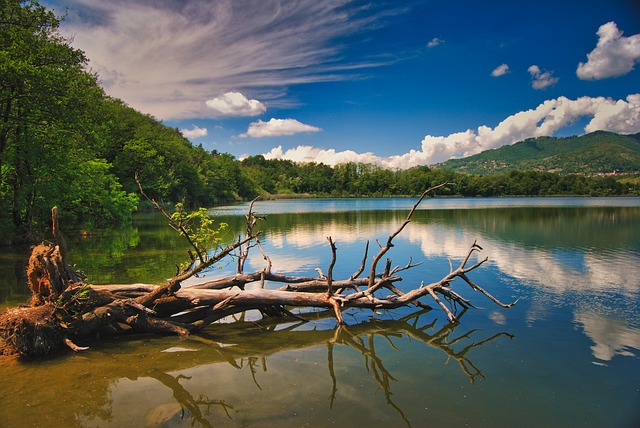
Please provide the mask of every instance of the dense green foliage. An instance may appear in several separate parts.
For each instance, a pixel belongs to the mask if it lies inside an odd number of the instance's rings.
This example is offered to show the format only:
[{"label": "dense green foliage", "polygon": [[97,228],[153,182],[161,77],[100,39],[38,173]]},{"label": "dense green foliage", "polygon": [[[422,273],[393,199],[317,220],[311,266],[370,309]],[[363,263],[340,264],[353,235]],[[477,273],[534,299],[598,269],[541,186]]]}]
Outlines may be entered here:
[{"label": "dense green foliage", "polygon": [[[456,184],[439,194],[471,196],[534,195],[614,195],[639,193],[640,179],[636,176],[626,176],[619,180],[612,177],[590,177],[530,171],[481,176],[463,174],[442,168],[431,169],[425,166],[396,171],[369,164],[347,163],[333,167],[315,163],[300,164],[284,160],[268,160],[261,156],[252,156],[240,161],[231,155],[194,146],[177,130],[131,108],[119,100],[108,97],[98,84],[96,76],[87,70],[87,59],[82,51],[72,48],[69,41],[58,34],[59,18],[35,1],[0,0],[0,244],[38,239],[49,229],[51,206],[58,206],[62,223],[87,227],[126,223],[139,204],[137,176],[147,195],[162,204],[207,207],[223,202],[251,199],[258,195],[288,194],[343,197],[356,196],[417,196],[428,187],[448,181]],[[574,171],[610,158],[598,170],[640,171],[638,163],[638,138],[607,133],[596,133],[575,139],[530,139],[512,147],[514,159],[531,159],[522,169],[535,169],[542,163],[531,153],[546,153],[546,159],[570,151],[575,162]],[[578,144],[586,148],[579,157],[574,149]],[[498,150],[482,155],[493,159]],[[546,169],[558,167],[548,162]]]},{"label": "dense green foliage", "polygon": [[565,174],[577,173],[592,174],[618,172],[640,172],[640,134],[630,135],[623,135],[602,131],[597,131],[586,135],[562,138],[550,137],[531,138],[515,144],[484,152],[462,159],[452,159],[437,166],[437,168],[476,174],[496,174],[508,171],[521,170],[535,170],[557,172]]},{"label": "dense green foliage", "polygon": [[513,171],[492,175],[474,175],[420,166],[402,170],[392,170],[369,164],[355,163],[340,164],[332,168],[322,164],[300,164],[284,160],[265,160],[263,156],[254,156],[242,160],[241,165],[251,174],[256,177],[264,189],[277,194],[310,194],[323,196],[344,197],[372,196],[376,197],[399,196],[418,196],[427,188],[445,182],[454,183],[448,188],[439,190],[438,195],[465,196],[508,196],[592,195],[593,196],[638,194],[639,189],[637,180],[633,180],[631,176],[595,176],[591,177],[580,174],[561,174],[538,171]]},{"label": "dense green foliage", "polygon": [[35,1],[0,0],[0,243],[37,239],[48,228],[51,206],[59,206],[62,221],[66,223],[102,225],[126,222],[138,206],[137,185],[134,178],[137,172],[147,193],[159,201],[171,203],[184,202],[193,206],[208,206],[218,202],[256,195],[256,187],[231,155],[206,152],[202,147],[194,147],[175,129],[163,125],[153,118],[131,109],[119,100],[108,97],[98,85],[96,76],[87,70],[87,59],[82,51],[72,48],[69,41],[58,34],[59,18]]},{"label": "dense green foliage", "polygon": [[[0,0],[0,184],[2,232],[6,234],[8,219],[13,233],[23,236],[31,235],[44,218],[49,218],[52,205],[59,205],[64,213],[72,213],[77,220],[84,215],[108,218],[128,212],[135,207],[135,198],[126,194],[108,169],[108,165],[98,162],[86,147],[91,135],[86,131],[92,128],[96,120],[97,105],[104,96],[96,83],[95,77],[85,71],[86,58],[82,52],[71,48],[56,32],[58,21],[53,14],[36,3]],[[101,188],[101,194],[92,194],[93,188]]]},{"label": "dense green foliage", "polygon": [[266,160],[262,155],[248,157],[241,161],[241,165],[260,185],[264,191],[273,194],[309,194],[323,196],[342,197],[365,196],[382,197],[412,195],[419,195],[428,187],[447,181],[453,181],[457,175],[453,172],[432,170],[424,165],[405,170],[390,170],[376,165],[350,162],[331,167],[320,163],[297,163],[287,160]]}]

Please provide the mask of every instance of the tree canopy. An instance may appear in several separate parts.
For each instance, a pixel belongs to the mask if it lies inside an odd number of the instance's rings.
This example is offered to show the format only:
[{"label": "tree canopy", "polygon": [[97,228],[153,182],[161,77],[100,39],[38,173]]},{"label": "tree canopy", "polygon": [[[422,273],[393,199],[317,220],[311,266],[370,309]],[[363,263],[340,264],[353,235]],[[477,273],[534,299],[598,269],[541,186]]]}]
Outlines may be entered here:
[{"label": "tree canopy", "polygon": [[41,229],[52,205],[57,205],[74,220],[103,219],[124,220],[137,205],[137,196],[127,194],[110,170],[111,165],[96,155],[94,147],[101,137],[94,132],[100,120],[101,103],[107,98],[98,85],[96,76],[86,70],[87,59],[82,51],[72,48],[69,41],[58,34],[59,19],[36,2],[24,2],[13,0],[1,0],[0,6],[0,195],[3,201],[0,216],[2,232],[23,238],[31,237]]}]

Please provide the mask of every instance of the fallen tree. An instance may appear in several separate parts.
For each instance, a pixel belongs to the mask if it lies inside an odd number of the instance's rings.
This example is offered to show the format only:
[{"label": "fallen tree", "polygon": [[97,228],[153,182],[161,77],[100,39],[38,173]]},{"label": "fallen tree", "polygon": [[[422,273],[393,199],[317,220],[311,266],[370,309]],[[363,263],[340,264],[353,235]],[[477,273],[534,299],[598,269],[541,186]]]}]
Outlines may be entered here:
[{"label": "fallen tree", "polygon": [[[333,269],[336,262],[336,245],[332,237],[327,237],[332,258],[325,275],[319,267],[317,277],[294,277],[272,272],[270,259],[262,247],[254,225],[262,218],[253,212],[253,200],[246,215],[246,234],[230,245],[222,247],[212,220],[203,209],[193,213],[184,213],[180,206],[170,215],[156,202],[149,199],[168,220],[168,224],[188,240],[190,261],[179,267],[174,276],[162,284],[90,285],[82,274],[68,264],[66,245],[58,226],[56,207],[52,211],[52,229],[56,244],[45,242],[33,248],[26,273],[33,296],[29,306],[9,309],[0,318],[0,336],[4,353],[40,357],[65,346],[77,351],[87,349],[75,343],[86,343],[100,335],[133,332],[186,335],[199,331],[219,320],[249,310],[259,310],[264,317],[288,317],[303,320],[304,314],[291,312],[292,308],[328,308],[332,310],[339,325],[345,324],[341,311],[350,308],[361,308],[376,311],[413,305],[425,309],[431,309],[421,298],[430,297],[446,314],[452,324],[459,320],[443,299],[454,307],[471,308],[476,307],[450,286],[457,277],[501,307],[508,308],[517,302],[504,304],[471,280],[468,274],[486,262],[486,258],[474,264],[469,263],[472,254],[483,249],[475,242],[471,245],[463,261],[442,278],[429,284],[423,283],[407,292],[402,292],[393,284],[402,280],[400,272],[419,266],[410,260],[405,266],[393,266],[387,258],[383,268],[378,269],[382,259],[394,245],[393,241],[408,225],[415,210],[427,195],[446,183],[426,190],[414,205],[403,222],[388,238],[385,244],[378,242],[379,250],[371,259],[367,277],[360,277],[368,264],[368,242],[360,266],[349,278],[338,280],[333,278]],[[235,275],[187,287],[182,286],[183,282],[202,273],[226,257],[236,257],[237,270]],[[261,271],[244,273],[244,263],[251,249],[258,247],[266,264]],[[282,284],[278,289],[264,287],[268,284]],[[259,284],[259,287],[245,287],[250,284]]]}]

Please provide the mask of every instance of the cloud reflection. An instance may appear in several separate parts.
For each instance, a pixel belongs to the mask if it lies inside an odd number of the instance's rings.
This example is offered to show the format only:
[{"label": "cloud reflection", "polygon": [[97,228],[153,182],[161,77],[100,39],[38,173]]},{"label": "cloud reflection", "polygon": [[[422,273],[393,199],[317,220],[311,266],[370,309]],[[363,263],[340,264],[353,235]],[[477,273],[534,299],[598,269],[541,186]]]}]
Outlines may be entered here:
[{"label": "cloud reflection", "polygon": [[633,350],[640,351],[640,329],[633,328],[618,320],[608,317],[588,312],[575,312],[575,320],[583,326],[585,334],[596,343],[591,347],[594,357],[603,361],[611,361],[615,355],[630,356],[638,356]]},{"label": "cloud reflection", "polygon": [[[584,327],[584,332],[595,344],[592,348],[594,357],[602,361],[609,361],[616,355],[637,356],[633,349],[640,349],[640,331],[611,316],[602,315],[601,305],[611,309],[617,304],[606,296],[617,296],[632,306],[640,291],[640,255],[623,242],[620,246],[603,248],[597,245],[597,237],[592,237],[593,220],[582,218],[568,233],[580,235],[572,243],[563,243],[564,236],[555,236],[555,229],[545,230],[544,237],[534,233],[535,239],[522,237],[526,228],[547,227],[542,219],[536,219],[536,225],[525,220],[513,221],[509,216],[486,221],[493,222],[494,229],[483,228],[470,221],[416,220],[395,240],[396,246],[388,255],[396,263],[404,264],[410,256],[416,263],[421,258],[415,248],[427,259],[461,259],[475,239],[485,250],[478,256],[490,258],[487,265],[498,269],[500,277],[512,278],[519,288],[526,287],[533,298],[525,318],[529,325],[548,316],[551,307],[562,306],[575,313],[575,321]],[[393,213],[385,217],[380,215],[345,219],[335,215],[324,218],[320,224],[309,221],[303,223],[291,222],[284,228],[268,236],[272,246],[293,255],[274,260],[274,268],[284,269],[292,264],[295,269],[304,267],[301,260],[314,259],[306,265],[323,268],[330,251],[320,252],[328,235],[338,242],[338,255],[346,256],[349,250],[341,254],[341,248],[371,240],[370,256],[377,251],[376,238],[382,242],[398,227],[404,218],[402,214]],[[498,325],[503,325],[508,321],[499,314],[490,314],[491,320]],[[625,313],[622,318],[636,318],[633,309],[615,307]],[[548,228],[568,229],[562,224],[548,224]],[[587,241],[581,241],[583,235],[589,237]],[[632,239],[619,237],[613,239]]]},{"label": "cloud reflection", "polygon": [[[519,281],[524,285],[544,287],[546,291],[561,294],[570,291],[585,293],[610,290],[612,286],[619,292],[631,295],[640,291],[640,256],[630,251],[608,252],[603,254],[595,250],[571,249],[561,252],[553,248],[523,246],[520,242],[500,240],[474,229],[445,224],[412,222],[404,234],[400,235],[397,242],[404,240],[419,247],[423,255],[428,258],[443,257],[462,258],[476,238],[484,250],[481,257],[489,257],[489,264],[493,264],[504,274]],[[374,222],[360,221],[348,224],[338,220],[328,221],[321,225],[295,224],[279,233],[269,235],[270,244],[280,250],[288,246],[295,250],[317,248],[325,243],[329,235],[338,243],[349,244],[378,239],[382,241],[401,224],[402,219],[384,220],[378,219]],[[575,259],[581,259],[578,264]]]}]

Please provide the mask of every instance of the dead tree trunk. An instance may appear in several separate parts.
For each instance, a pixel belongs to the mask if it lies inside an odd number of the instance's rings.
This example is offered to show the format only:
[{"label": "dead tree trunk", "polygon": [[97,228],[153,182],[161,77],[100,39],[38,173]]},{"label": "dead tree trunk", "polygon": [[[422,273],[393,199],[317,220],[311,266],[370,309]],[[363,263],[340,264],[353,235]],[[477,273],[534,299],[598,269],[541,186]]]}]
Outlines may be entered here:
[{"label": "dead tree trunk", "polygon": [[[191,262],[181,268],[175,276],[159,286],[142,284],[91,286],[67,264],[64,240],[58,229],[56,208],[52,211],[53,231],[58,245],[42,244],[34,248],[29,263],[28,277],[33,296],[29,307],[10,309],[0,317],[0,338],[4,353],[13,353],[25,356],[41,356],[68,345],[75,352],[86,348],[75,345],[104,334],[119,334],[132,331],[184,335],[196,332],[223,318],[250,310],[258,310],[266,317],[289,317],[303,319],[302,315],[291,313],[290,308],[328,308],[333,311],[339,324],[345,324],[341,311],[350,308],[380,310],[412,305],[430,309],[421,299],[428,296],[439,305],[452,323],[458,322],[456,316],[442,301],[441,297],[465,309],[474,305],[451,288],[452,280],[459,278],[500,306],[507,308],[517,303],[504,304],[473,282],[468,274],[482,265],[487,259],[469,266],[470,256],[483,249],[474,242],[460,265],[442,278],[427,285],[421,284],[405,294],[395,287],[394,283],[401,280],[400,272],[418,266],[410,261],[403,267],[392,268],[388,258],[383,270],[377,270],[378,263],[393,245],[393,240],[411,222],[411,217],[423,198],[443,184],[426,190],[413,207],[400,227],[392,233],[371,262],[368,278],[359,278],[367,263],[368,243],[361,265],[350,278],[339,280],[332,277],[336,256],[336,246],[332,238],[328,237],[332,259],[326,276],[318,267],[319,277],[294,277],[272,273],[270,258],[265,254],[253,229],[259,217],[252,211],[253,201],[247,215],[247,236],[218,251],[203,248],[191,237],[188,224],[182,221],[187,217],[171,216],[153,201],[156,206],[169,220],[171,226],[186,237],[192,248],[190,252]],[[238,261],[236,275],[182,288],[182,282],[205,270],[224,258],[235,255]],[[264,270],[244,274],[243,265],[250,248],[258,246],[266,262]],[[264,288],[265,281],[282,286],[277,289]],[[250,283],[260,283],[260,288],[244,289]],[[383,289],[387,296],[381,296]]]}]

